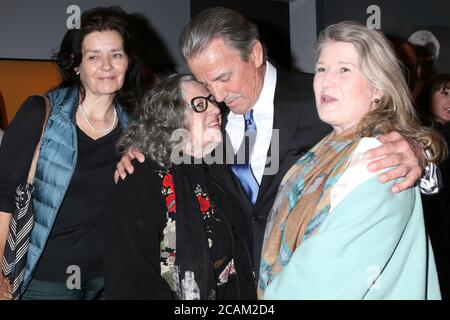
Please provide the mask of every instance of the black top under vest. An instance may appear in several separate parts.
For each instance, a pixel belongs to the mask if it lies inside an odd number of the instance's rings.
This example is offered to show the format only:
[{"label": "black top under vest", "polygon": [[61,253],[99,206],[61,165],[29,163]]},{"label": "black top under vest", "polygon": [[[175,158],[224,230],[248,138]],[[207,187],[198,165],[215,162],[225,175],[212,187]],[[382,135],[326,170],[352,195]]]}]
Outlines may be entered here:
[{"label": "black top under vest", "polygon": [[[33,279],[56,282],[65,282],[73,272],[71,266],[80,267],[82,281],[103,275],[103,260],[104,246],[103,237],[105,217],[107,213],[104,209],[108,197],[114,185],[113,175],[120,156],[116,151],[116,144],[122,132],[119,124],[114,130],[97,140],[93,140],[77,127],[78,145],[78,153],[77,162],[68,188],[57,215],[47,242],[38,264]],[[34,97],[27,100],[23,105],[8,129],[2,144],[0,155],[0,194],[0,211],[12,212],[11,206],[15,204],[11,195],[18,183],[28,171],[36,144],[40,137],[45,111],[44,99],[38,97]],[[24,128],[33,129],[24,133]],[[22,149],[22,157],[17,155]]]}]

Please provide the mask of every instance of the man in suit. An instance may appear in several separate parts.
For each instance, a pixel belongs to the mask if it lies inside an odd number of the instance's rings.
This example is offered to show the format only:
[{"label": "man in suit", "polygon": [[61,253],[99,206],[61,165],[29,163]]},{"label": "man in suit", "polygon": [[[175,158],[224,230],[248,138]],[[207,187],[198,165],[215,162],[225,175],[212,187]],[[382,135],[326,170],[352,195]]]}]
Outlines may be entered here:
[{"label": "man in suit", "polygon": [[[248,124],[252,124],[256,135],[252,144],[249,162],[250,175],[241,177],[231,163],[236,158],[226,153],[227,165],[219,165],[211,166],[212,174],[223,187],[239,200],[247,215],[248,226],[253,236],[253,257],[255,274],[258,275],[260,258],[266,222],[276,196],[280,182],[285,174],[301,155],[312,147],[332,129],[320,120],[316,110],[312,84],[313,76],[305,74],[297,75],[288,73],[274,67],[268,60],[256,26],[236,11],[226,8],[214,7],[203,10],[186,25],[180,37],[180,48],[189,68],[198,81],[207,87],[216,100],[227,106],[223,114],[224,138],[225,146],[232,144],[230,149],[225,147],[225,151],[232,150],[238,154],[247,132]],[[382,138],[385,144],[368,155],[377,158],[381,156],[387,156],[370,164],[372,170],[399,165],[396,169],[380,176],[380,181],[384,182],[403,176],[407,176],[402,184],[395,186],[397,192],[409,187],[421,177],[422,169],[410,145],[399,134],[393,133]],[[128,152],[129,156],[119,163],[116,175],[120,174],[122,178],[126,175],[125,171],[132,172],[130,160],[135,157],[143,161],[141,156]],[[255,180],[250,183],[242,179]],[[268,158],[271,163],[266,166]]]}]

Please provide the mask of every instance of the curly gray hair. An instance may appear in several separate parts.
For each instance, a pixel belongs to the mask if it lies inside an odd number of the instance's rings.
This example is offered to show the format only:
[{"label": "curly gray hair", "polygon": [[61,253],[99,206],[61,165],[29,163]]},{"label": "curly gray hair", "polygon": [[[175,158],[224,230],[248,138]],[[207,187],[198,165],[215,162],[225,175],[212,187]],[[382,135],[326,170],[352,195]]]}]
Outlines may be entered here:
[{"label": "curly gray hair", "polygon": [[164,79],[144,95],[141,105],[136,110],[129,123],[126,133],[119,139],[118,146],[119,151],[123,153],[127,151],[131,148],[137,148],[144,154],[146,158],[155,161],[164,168],[169,168],[172,162],[171,159],[172,151],[179,141],[172,141],[171,138],[173,132],[178,129],[187,129],[186,116],[188,111],[190,110],[182,92],[182,83],[189,81],[196,81],[192,76],[184,74],[177,74]]}]

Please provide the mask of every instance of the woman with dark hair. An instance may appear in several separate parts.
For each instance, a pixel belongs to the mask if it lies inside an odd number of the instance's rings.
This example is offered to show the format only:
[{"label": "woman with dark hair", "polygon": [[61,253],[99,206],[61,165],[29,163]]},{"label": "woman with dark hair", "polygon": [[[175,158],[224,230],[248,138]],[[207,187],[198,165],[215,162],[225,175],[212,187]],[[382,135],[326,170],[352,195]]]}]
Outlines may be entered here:
[{"label": "woman with dark hair", "polygon": [[[117,7],[91,9],[81,16],[81,29],[67,31],[56,59],[63,79],[59,87],[45,95],[51,106],[47,123],[42,138],[34,183],[33,201],[35,216],[31,234],[23,284],[21,288],[22,299],[95,299],[103,297],[103,234],[105,215],[104,205],[114,184],[113,175],[118,156],[115,146],[127,122],[127,113],[140,98],[137,82],[140,71],[140,64],[135,53],[132,36],[125,11]],[[26,179],[35,149],[40,140],[46,112],[44,97],[32,96],[26,100],[9,127],[0,150],[0,256],[3,256],[3,250],[13,207],[15,188]]]},{"label": "woman with dark hair", "polygon": [[[425,221],[435,253],[439,281],[443,299],[450,299],[450,196],[450,161],[448,157],[446,160],[439,165],[443,185],[440,189],[439,193],[422,197],[425,215]],[[421,114],[423,123],[438,130],[445,138],[447,145],[450,144],[450,74],[443,73],[432,77],[425,85],[421,93],[417,102],[419,110]]]},{"label": "woman with dark hair", "polygon": [[72,29],[67,32],[62,41],[60,51],[55,55],[56,61],[60,69],[62,80],[58,88],[69,87],[76,83],[80,89],[80,95],[83,99],[86,93],[81,79],[76,72],[74,74],[74,69],[81,64],[83,57],[83,41],[87,34],[97,31],[104,31],[111,30],[117,32],[121,37],[123,44],[123,49],[127,55],[128,63],[128,67],[122,87],[116,94],[116,98],[123,108],[129,111],[140,101],[138,99],[141,95],[140,77],[143,69],[143,63],[141,58],[138,53],[138,43],[135,38],[136,36],[130,24],[129,18],[125,12],[119,7],[100,8],[100,7],[92,9],[83,15],[87,17],[91,12],[96,14],[80,29]]},{"label": "woman with dark hair", "polygon": [[425,124],[439,127],[445,125],[450,122],[450,98],[449,94],[450,88],[450,74],[444,73],[432,77],[425,85],[419,96],[417,103],[421,115]]},{"label": "woman with dark hair", "polygon": [[187,75],[175,75],[164,79],[145,95],[135,117],[130,123],[127,133],[120,139],[119,146],[122,151],[137,148],[143,152],[147,160],[143,163],[134,162],[135,172],[124,180],[120,180],[110,202],[110,218],[106,230],[105,286],[107,299],[180,299],[184,300],[213,299],[256,299],[256,292],[248,245],[250,241],[245,225],[245,216],[236,200],[224,191],[214,177],[209,174],[210,167],[202,161],[221,141],[220,112],[216,102],[206,88]]}]

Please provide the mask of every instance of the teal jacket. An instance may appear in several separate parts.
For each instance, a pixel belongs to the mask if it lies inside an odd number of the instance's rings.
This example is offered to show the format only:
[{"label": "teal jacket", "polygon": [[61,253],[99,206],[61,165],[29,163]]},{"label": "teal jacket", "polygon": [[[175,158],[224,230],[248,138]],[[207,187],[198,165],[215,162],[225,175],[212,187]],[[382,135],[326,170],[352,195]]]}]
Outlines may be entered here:
[{"label": "teal jacket", "polygon": [[441,299],[433,252],[425,227],[420,193],[417,186],[395,194],[390,191],[396,181],[380,184],[377,176],[380,172],[370,173],[367,169],[368,160],[363,157],[364,152],[382,144],[373,138],[363,138],[351,156],[349,164],[339,179],[334,182],[330,195],[330,209],[316,234],[304,240],[294,252],[290,260],[284,268],[266,288],[264,299],[293,299],[306,300],[310,299],[393,300],[430,300]]},{"label": "teal jacket", "polygon": [[[22,293],[25,291],[33,276],[34,271],[45,246],[56,217],[69,185],[77,163],[78,149],[77,134],[75,116],[78,104],[78,91],[76,87],[55,90],[47,94],[52,106],[41,144],[41,148],[34,180],[33,202],[35,214],[35,221],[30,240]],[[116,107],[119,121],[124,127],[127,123],[128,117],[122,107],[118,103]]]}]

